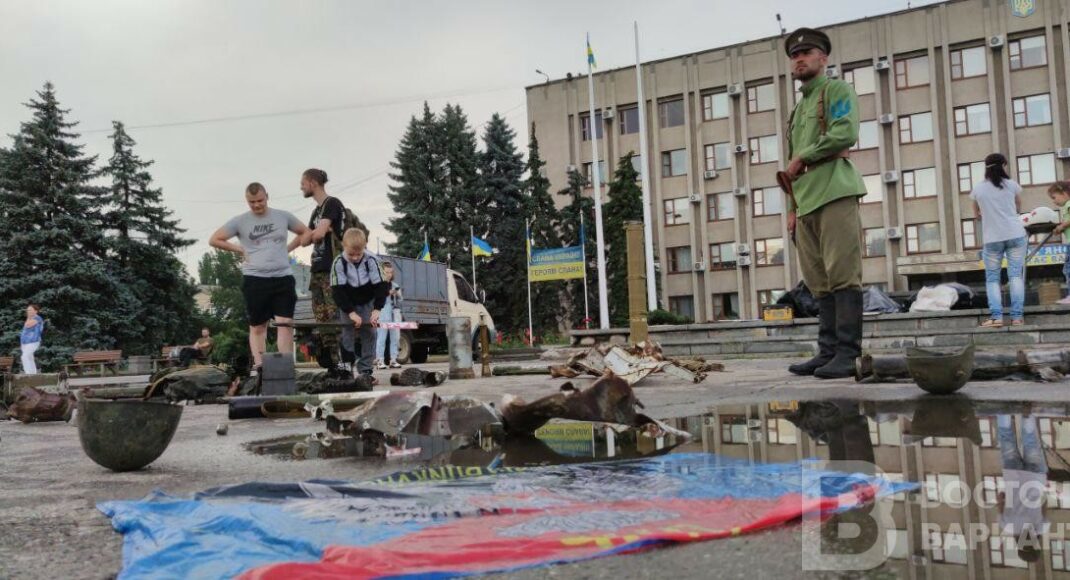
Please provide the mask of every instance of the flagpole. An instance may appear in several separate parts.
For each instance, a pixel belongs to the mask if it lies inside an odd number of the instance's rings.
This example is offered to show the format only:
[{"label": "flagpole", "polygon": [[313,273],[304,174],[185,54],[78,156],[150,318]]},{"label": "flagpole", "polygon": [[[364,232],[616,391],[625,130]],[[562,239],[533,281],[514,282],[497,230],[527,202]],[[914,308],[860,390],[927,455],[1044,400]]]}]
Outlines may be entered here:
[{"label": "flagpole", "polygon": [[635,39],[637,88],[640,142],[641,174],[644,224],[644,243],[646,278],[648,311],[654,311],[657,307],[656,282],[655,276],[651,208],[651,194],[649,170],[649,166],[647,162],[648,148],[646,118],[646,102],[644,96],[641,64],[639,46],[639,31],[637,20],[634,24]]},{"label": "flagpole", "polygon": [[589,134],[592,152],[592,169],[595,207],[596,247],[596,253],[598,272],[599,309],[600,319],[600,328],[605,329],[609,328],[609,313],[608,309],[605,250],[603,231],[601,191],[601,178],[599,164],[598,144],[595,108],[593,73],[593,52],[591,54],[588,33],[588,58]]},{"label": "flagpole", "polygon": [[474,246],[474,226],[470,226],[470,247],[471,251],[472,271],[472,282],[473,290],[478,296],[478,291],[476,283],[476,264]]},{"label": "flagpole", "polygon": [[525,235],[526,235],[525,245],[527,249],[526,256],[527,299],[528,303],[529,335],[529,347],[534,347],[532,305],[530,271],[531,261],[531,245],[530,220],[526,219]]},{"label": "flagpole", "polygon": [[584,221],[584,214],[581,207],[580,214],[580,244],[582,253],[584,270],[583,275],[583,293],[585,310],[584,327],[588,329],[590,320],[589,313],[588,286],[587,285],[587,263]]}]

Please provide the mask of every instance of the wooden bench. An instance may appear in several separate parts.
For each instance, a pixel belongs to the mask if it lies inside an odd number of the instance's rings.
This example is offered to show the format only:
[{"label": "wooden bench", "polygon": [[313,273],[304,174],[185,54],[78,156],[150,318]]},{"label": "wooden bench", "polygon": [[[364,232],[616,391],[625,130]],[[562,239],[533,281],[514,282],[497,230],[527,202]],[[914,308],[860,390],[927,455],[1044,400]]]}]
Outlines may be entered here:
[{"label": "wooden bench", "polygon": [[8,374],[12,373],[14,364],[14,357],[0,357],[0,374]]},{"label": "wooden bench", "polygon": [[81,352],[76,352],[73,356],[73,363],[64,366],[64,372],[70,376],[72,369],[78,376],[82,376],[84,368],[99,367],[101,376],[104,376],[106,372],[110,370],[113,374],[118,374],[118,367],[122,357],[122,351],[85,351]]}]

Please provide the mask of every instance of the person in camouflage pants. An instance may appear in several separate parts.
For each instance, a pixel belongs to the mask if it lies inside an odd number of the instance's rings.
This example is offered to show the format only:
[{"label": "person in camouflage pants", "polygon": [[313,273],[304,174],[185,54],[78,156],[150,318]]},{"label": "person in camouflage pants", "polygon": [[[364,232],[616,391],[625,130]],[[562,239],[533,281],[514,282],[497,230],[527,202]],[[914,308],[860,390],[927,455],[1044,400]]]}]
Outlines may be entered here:
[{"label": "person in camouflage pants", "polygon": [[[317,272],[311,274],[309,291],[311,296],[312,308],[315,319],[319,323],[337,322],[337,315],[338,309],[333,300],[329,272]],[[320,344],[323,352],[330,353],[333,358],[339,347],[339,339],[337,329],[321,328],[317,331],[320,336]],[[326,364],[330,361],[320,361]]]}]

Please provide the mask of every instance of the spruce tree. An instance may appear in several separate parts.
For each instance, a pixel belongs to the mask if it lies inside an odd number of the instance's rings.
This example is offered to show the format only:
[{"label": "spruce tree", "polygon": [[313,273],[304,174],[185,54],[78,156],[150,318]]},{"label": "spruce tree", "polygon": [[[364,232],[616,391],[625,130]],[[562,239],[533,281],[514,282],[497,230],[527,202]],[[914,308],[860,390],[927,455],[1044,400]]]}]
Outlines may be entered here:
[{"label": "spruce tree", "polygon": [[[488,241],[499,252],[489,259],[477,258],[478,285],[486,291],[488,309],[493,315],[497,328],[508,331],[517,332],[527,327],[527,321],[525,220],[529,217],[527,199],[523,190],[524,161],[515,144],[515,133],[500,115],[494,113],[483,134],[484,151],[481,156],[481,174],[484,191],[482,197],[488,201],[482,208],[473,207],[473,216],[480,220],[485,230],[476,229],[476,235]],[[482,217],[494,215],[493,224]]]},{"label": "spruce tree", "polygon": [[[559,231],[561,216],[549,191],[550,181],[544,174],[545,162],[541,159],[535,126],[533,122],[530,135],[527,161],[525,169],[527,176],[525,183],[526,197],[531,224],[531,236],[535,248],[556,248],[564,246]],[[561,297],[567,286],[567,282],[557,281],[532,283],[532,300],[533,322],[537,336],[557,331],[561,320],[568,320],[567,312],[563,312]]]},{"label": "spruce tree", "polygon": [[131,336],[121,337],[118,346],[128,353],[156,352],[163,344],[187,344],[197,333],[193,297],[195,287],[175,253],[192,244],[192,240],[181,238],[184,231],[171,216],[173,212],[163,207],[161,190],[152,186],[152,178],[148,170],[153,162],[140,159],[133,150],[136,143],[126,132],[121,122],[113,122],[114,132],[110,137],[113,143],[113,154],[103,173],[111,178],[111,185],[104,200],[107,204],[101,214],[103,229],[110,234],[106,241],[110,269],[138,298],[140,306],[137,316],[140,332]]},{"label": "spruce tree", "polygon": [[[471,248],[470,233],[473,228],[477,236],[484,237],[489,229],[491,214],[488,207],[490,201],[482,185],[479,171],[480,159],[475,131],[469,126],[467,118],[460,106],[447,104],[440,117],[440,133],[442,141],[443,197],[439,205],[443,211],[437,215],[437,225],[441,233],[439,240],[446,255],[450,256],[450,267],[459,272],[471,282]],[[498,316],[497,312],[491,311],[492,316]]]},{"label": "spruce tree", "polygon": [[613,181],[609,183],[608,202],[603,206],[604,220],[604,235],[606,250],[606,270],[610,319],[613,326],[627,326],[629,317],[628,306],[627,258],[625,223],[631,221],[642,221],[643,216],[641,188],[637,182],[638,174],[631,162],[632,153],[630,152],[619,160]]},{"label": "spruce tree", "polygon": [[446,253],[441,242],[446,234],[456,235],[445,230],[439,222],[448,207],[443,180],[443,157],[438,120],[425,102],[422,118],[412,117],[391,166],[394,170],[390,175],[392,183],[389,188],[388,198],[392,204],[395,214],[384,227],[396,236],[396,242],[389,245],[390,251],[400,256],[416,257],[423,248],[426,234],[433,260],[446,262]]},{"label": "spruce tree", "polygon": [[[583,174],[573,168],[568,174],[568,186],[557,193],[566,196],[571,200],[560,212],[560,233],[563,245],[578,245],[581,241],[581,222],[580,217],[582,214],[586,231],[584,236],[586,257],[587,295],[591,319],[597,319],[598,312],[596,242],[594,231],[594,208],[593,199],[583,194],[588,183]],[[566,320],[570,323],[571,328],[582,328],[589,321],[585,321],[583,280],[572,280],[568,285],[568,305],[569,315]]]},{"label": "spruce tree", "polygon": [[97,177],[95,158],[83,155],[82,146],[75,143],[74,123],[66,120],[67,111],[61,108],[50,82],[27,105],[33,117],[22,124],[0,166],[0,216],[5,224],[0,239],[0,343],[6,353],[17,349],[26,304],[39,303],[46,321],[44,340],[37,356],[44,368],[52,368],[78,350],[106,349],[115,346],[115,337],[137,328],[138,300],[107,269],[100,256],[104,251],[104,238],[99,226],[99,201],[105,193],[90,182]]}]

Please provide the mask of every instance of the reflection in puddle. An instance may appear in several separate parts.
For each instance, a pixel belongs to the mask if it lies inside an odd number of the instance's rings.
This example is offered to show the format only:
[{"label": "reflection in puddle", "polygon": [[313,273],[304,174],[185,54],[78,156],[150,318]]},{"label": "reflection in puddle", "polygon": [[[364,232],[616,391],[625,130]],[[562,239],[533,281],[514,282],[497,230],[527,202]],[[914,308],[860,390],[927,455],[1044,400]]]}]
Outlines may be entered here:
[{"label": "reflection in puddle", "polygon": [[[889,517],[878,538],[888,559],[880,571],[903,577],[964,577],[1017,578],[1070,576],[1070,543],[1063,540],[1070,531],[1070,405],[1059,403],[976,403],[964,397],[935,397],[906,401],[875,402],[837,401],[768,403],[718,406],[704,414],[665,420],[667,425],[692,435],[690,440],[667,433],[658,438],[634,429],[617,432],[600,423],[552,422],[531,437],[507,438],[487,427],[471,438],[405,435],[397,447],[411,450],[406,460],[436,465],[517,467],[639,457],[665,453],[702,451],[757,462],[795,462],[809,458],[863,462],[890,480],[918,482],[921,490],[887,499]],[[248,444],[249,451],[299,459],[381,456],[380,442],[313,435]],[[855,523],[847,513],[829,523]],[[831,552],[852,552],[830,541]]]}]

